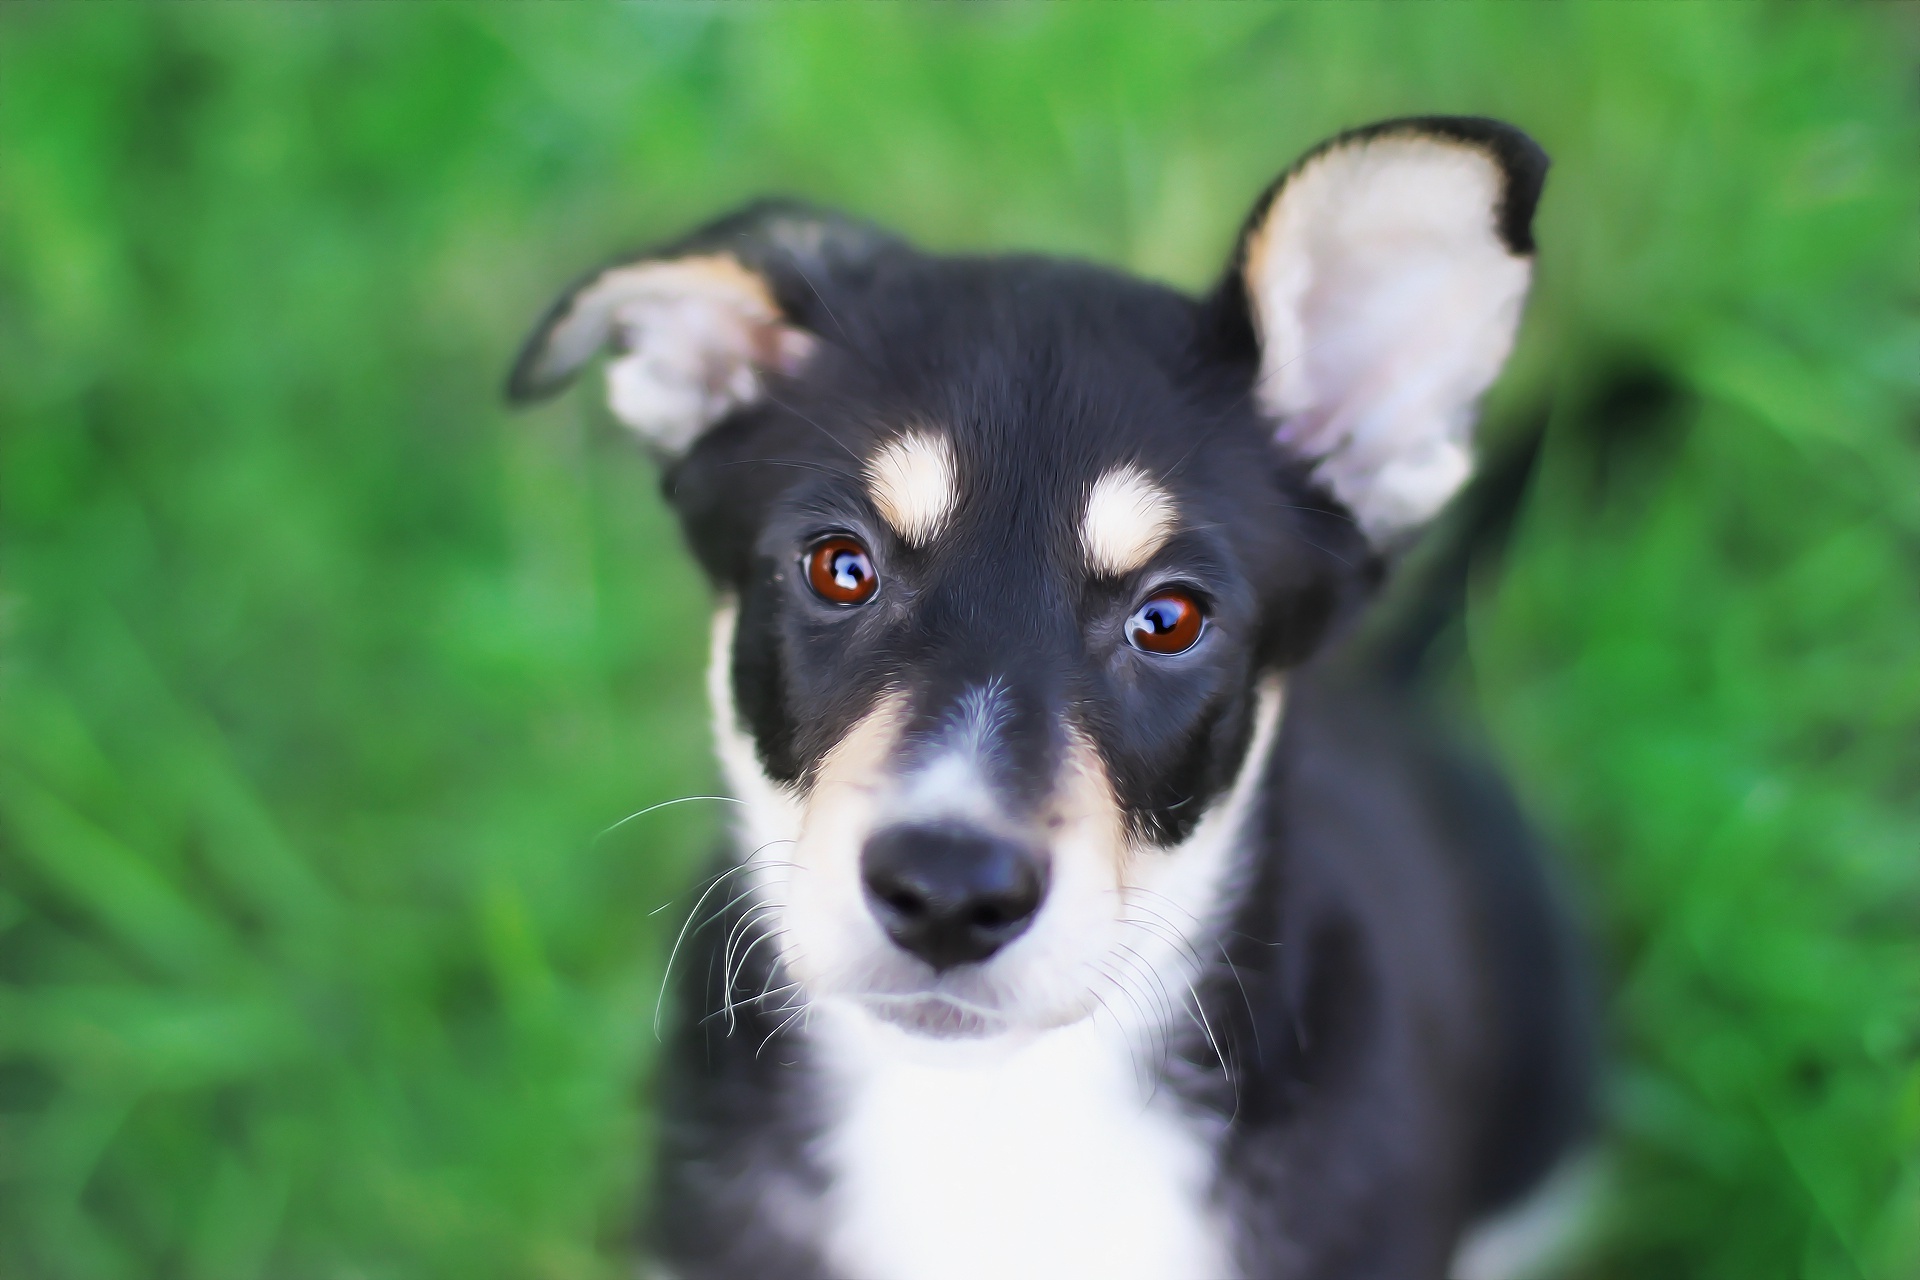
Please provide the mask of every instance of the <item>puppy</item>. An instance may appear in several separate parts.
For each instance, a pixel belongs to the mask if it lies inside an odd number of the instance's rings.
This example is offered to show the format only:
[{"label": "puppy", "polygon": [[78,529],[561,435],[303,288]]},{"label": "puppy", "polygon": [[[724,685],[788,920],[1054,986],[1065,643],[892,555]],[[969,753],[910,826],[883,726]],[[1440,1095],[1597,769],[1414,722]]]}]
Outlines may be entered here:
[{"label": "puppy", "polygon": [[1391,557],[1470,476],[1474,406],[1508,356],[1529,284],[1545,155],[1520,131],[1482,118],[1394,120],[1338,136],[1298,160],[1255,204],[1218,286],[1200,299],[1077,261],[925,254],[872,226],[791,202],[760,203],[582,280],[538,323],[509,379],[515,402],[551,395],[603,349],[611,411],[661,458],[665,492],[716,592],[709,680],[718,750],[739,821],[676,952],[678,1023],[665,1073],[651,1248],[671,1276],[890,1280],[1442,1277],[1465,1228],[1534,1184],[1578,1126],[1586,1072],[1567,941],[1503,790],[1441,749],[1392,695],[1314,659],[1361,616]]}]

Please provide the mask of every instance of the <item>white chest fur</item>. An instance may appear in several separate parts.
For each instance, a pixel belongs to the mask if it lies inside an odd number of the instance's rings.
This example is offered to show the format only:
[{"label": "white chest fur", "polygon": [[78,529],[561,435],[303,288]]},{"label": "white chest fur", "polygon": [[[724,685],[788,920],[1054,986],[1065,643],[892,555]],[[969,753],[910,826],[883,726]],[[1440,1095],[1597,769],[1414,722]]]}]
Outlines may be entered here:
[{"label": "white chest fur", "polygon": [[1210,1205],[1213,1130],[1163,1090],[1153,1097],[1118,1031],[1089,1021],[1034,1037],[1017,1047],[919,1040],[871,1019],[857,1008],[831,1001],[815,1009],[808,1035],[819,1051],[835,1109],[819,1153],[834,1186],[825,1237],[831,1267],[852,1280],[960,1280],[1085,1277],[1107,1280],[1218,1280],[1232,1274],[1224,1227]]}]

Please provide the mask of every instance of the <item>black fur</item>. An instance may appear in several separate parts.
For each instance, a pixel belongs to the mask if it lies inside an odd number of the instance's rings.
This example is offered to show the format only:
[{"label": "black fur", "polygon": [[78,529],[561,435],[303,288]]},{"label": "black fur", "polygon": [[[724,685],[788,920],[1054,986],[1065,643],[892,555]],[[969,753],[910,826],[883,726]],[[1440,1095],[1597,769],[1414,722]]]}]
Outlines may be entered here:
[{"label": "black fur", "polygon": [[[1399,681],[1329,658],[1383,578],[1383,559],[1301,460],[1284,455],[1250,397],[1259,357],[1237,268],[1204,300],[1083,264],[1024,257],[934,257],[838,216],[771,202],[724,219],[659,253],[727,250],[763,276],[788,319],[822,341],[806,369],[716,425],[665,473],[665,489],[706,572],[740,603],[731,668],[739,709],[770,776],[801,785],[884,688],[910,691],[909,754],[947,720],[968,690],[996,680],[1006,693],[997,783],[1014,808],[1040,806],[1073,719],[1094,738],[1135,834],[1161,846],[1181,840],[1235,775],[1250,739],[1256,681],[1269,669],[1294,672],[1234,925],[1198,995],[1222,1044],[1186,1043],[1168,1060],[1168,1084],[1229,1118],[1215,1192],[1230,1211],[1239,1263],[1249,1276],[1438,1278],[1464,1224],[1531,1185],[1580,1127],[1587,1061],[1576,962],[1522,822],[1499,782],[1433,733]],[[680,989],[681,1027],[666,1067],[653,1245],[681,1278],[824,1275],[808,1229],[824,1180],[806,1154],[818,1108],[804,1038],[782,1033],[785,1014],[748,1000],[729,1018],[712,1012],[780,980],[764,947],[725,993],[717,990],[731,914],[696,932]],[[936,423],[955,447],[965,500],[933,548],[907,547],[871,509],[861,466],[878,441],[909,423]],[[1088,484],[1120,462],[1138,463],[1177,497],[1184,528],[1144,569],[1118,580],[1089,573],[1075,539]],[[1497,224],[1508,246],[1525,251],[1546,160],[1525,136],[1488,121],[1417,119],[1368,131],[1428,132],[1486,148],[1509,174]],[[871,547],[885,591],[857,610],[833,607],[810,595],[798,567],[809,543],[843,531]],[[1205,604],[1209,630],[1187,654],[1149,658],[1125,644],[1121,625],[1146,593],[1174,582]],[[544,393],[535,336],[509,384],[516,399]]]}]

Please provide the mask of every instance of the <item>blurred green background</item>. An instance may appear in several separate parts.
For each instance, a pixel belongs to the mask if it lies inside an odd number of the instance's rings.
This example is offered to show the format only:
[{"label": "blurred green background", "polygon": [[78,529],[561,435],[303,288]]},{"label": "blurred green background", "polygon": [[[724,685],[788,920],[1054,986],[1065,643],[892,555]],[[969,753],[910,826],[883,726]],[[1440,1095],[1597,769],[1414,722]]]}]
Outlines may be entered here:
[{"label": "blurred green background", "polygon": [[1567,861],[1606,957],[1612,1060],[1606,1099],[1614,1175],[1587,1275],[1657,1280],[1920,1276],[1920,148],[1920,21],[1902,7],[1009,7],[15,6],[0,8],[0,1278],[615,1277],[641,1198],[658,966],[719,816],[696,802],[606,829],[647,804],[712,788],[698,685],[706,602],[643,461],[586,395],[510,419],[496,396],[514,341],[559,285],[598,260],[764,192],[797,192],[871,215],[934,247],[1043,249],[1097,258],[1195,288],[1211,278],[1252,195],[1297,151],[1335,129],[1390,114],[1466,110],[1518,121],[1554,153],[1535,306],[1486,428],[1497,439],[1546,423],[1537,475],[1504,558],[1482,557],[1443,680],[1475,713]]}]

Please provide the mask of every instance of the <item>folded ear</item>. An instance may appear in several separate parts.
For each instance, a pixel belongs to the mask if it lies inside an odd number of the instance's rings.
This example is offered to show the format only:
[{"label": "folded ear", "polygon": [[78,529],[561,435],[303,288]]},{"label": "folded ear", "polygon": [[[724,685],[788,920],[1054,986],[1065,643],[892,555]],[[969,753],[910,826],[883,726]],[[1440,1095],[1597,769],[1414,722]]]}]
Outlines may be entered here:
[{"label": "folded ear", "polygon": [[865,224],[788,201],[761,202],[710,224],[666,248],[623,259],[584,278],[555,301],[524,343],[507,383],[508,401],[520,405],[556,394],[601,350],[615,353],[605,368],[609,403],[615,416],[666,456],[683,455],[705,431],[730,413],[761,398],[766,373],[797,374],[818,344],[810,322],[823,303],[820,291],[867,267],[879,251],[897,242]]},{"label": "folded ear", "polygon": [[1529,283],[1534,249],[1530,224],[1549,163],[1543,151],[1522,132],[1495,121],[1462,116],[1392,120],[1338,136],[1304,156],[1268,190],[1252,212],[1217,303],[1243,316],[1259,349],[1258,405],[1274,420],[1282,445],[1316,462],[1316,475],[1353,511],[1370,537],[1382,543],[1433,516],[1461,485],[1471,469],[1471,430],[1478,399],[1498,374],[1510,350]]}]

